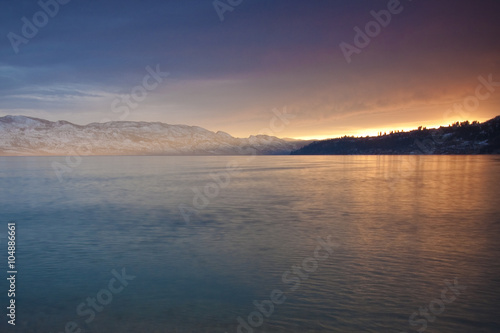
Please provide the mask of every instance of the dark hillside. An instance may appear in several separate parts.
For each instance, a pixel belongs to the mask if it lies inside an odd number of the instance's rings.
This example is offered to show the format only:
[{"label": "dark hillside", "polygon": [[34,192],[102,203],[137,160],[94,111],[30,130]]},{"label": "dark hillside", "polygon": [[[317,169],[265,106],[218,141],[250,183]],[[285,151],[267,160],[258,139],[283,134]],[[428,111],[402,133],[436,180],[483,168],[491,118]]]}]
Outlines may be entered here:
[{"label": "dark hillside", "polygon": [[408,132],[398,132],[380,136],[359,138],[353,137],[347,137],[317,141],[292,152],[291,155],[367,155],[390,154],[485,154],[500,153],[500,116],[483,123],[474,122],[470,123],[468,121],[434,129],[421,128]]}]

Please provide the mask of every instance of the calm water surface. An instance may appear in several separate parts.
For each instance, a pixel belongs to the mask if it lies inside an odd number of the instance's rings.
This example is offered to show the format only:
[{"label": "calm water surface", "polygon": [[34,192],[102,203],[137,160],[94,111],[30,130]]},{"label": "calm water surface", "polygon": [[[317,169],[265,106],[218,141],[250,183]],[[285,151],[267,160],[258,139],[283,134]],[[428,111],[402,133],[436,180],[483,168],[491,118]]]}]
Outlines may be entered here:
[{"label": "calm water surface", "polygon": [[[64,332],[66,323],[73,322],[84,332],[238,332],[238,316],[242,322],[240,332],[424,332],[500,332],[500,158],[493,156],[326,156],[265,156],[253,158],[243,157],[86,157],[59,181],[52,167],[53,162],[66,163],[62,157],[0,157],[0,221],[1,267],[5,268],[7,221],[17,221],[17,326],[13,328],[6,324],[5,312],[0,327],[1,332]],[[112,294],[108,291],[113,269],[122,272],[136,277],[120,292]],[[77,313],[77,308],[99,294],[106,304],[95,311],[95,318]],[[313,260],[320,239],[329,237],[336,245],[331,253],[322,250],[323,260]],[[273,290],[281,290],[286,299],[270,309],[269,302]],[[440,299],[444,289],[448,289],[447,304]],[[261,315],[253,301],[266,305]],[[3,307],[7,306],[7,297],[2,291]],[[9,289],[3,278],[0,288]],[[422,314],[430,305],[433,312]],[[454,294],[450,286],[459,285]]]}]

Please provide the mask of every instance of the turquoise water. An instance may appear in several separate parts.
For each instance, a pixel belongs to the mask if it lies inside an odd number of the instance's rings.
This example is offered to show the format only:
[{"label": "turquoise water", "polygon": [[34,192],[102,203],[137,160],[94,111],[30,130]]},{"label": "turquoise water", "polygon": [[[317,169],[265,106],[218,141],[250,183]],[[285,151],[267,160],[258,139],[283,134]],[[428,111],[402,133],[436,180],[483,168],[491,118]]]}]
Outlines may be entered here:
[{"label": "turquoise water", "polygon": [[[0,324],[1,332],[65,332],[65,327],[83,332],[415,332],[500,332],[500,200],[500,157],[490,156],[285,156],[226,157],[86,157],[68,164],[64,157],[0,157],[0,247],[0,262],[7,263],[7,222],[13,220],[17,225],[17,263],[16,328],[10,327],[5,317]],[[52,166],[54,162],[67,166],[66,172],[58,178]],[[129,279],[122,283],[116,277],[124,270]],[[88,298],[96,298],[96,309],[87,303]],[[9,287],[4,279],[0,286],[5,292]],[[442,291],[447,289],[447,302],[442,301]],[[428,318],[418,311],[429,311]],[[6,307],[8,300],[4,293],[3,302]]]}]

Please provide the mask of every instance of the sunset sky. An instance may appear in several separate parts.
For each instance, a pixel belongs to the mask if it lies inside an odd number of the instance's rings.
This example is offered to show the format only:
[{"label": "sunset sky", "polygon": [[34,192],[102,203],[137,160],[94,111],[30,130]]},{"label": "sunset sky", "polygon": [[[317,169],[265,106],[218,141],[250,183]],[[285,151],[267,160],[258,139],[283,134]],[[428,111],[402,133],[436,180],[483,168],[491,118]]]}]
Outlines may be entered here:
[{"label": "sunset sky", "polygon": [[[246,137],[270,126],[274,108],[295,115],[286,126],[273,134],[279,137],[312,138],[374,134],[378,132],[414,128],[420,125],[432,127],[466,119],[483,121],[500,115],[500,1],[414,0],[392,1],[286,0],[237,0],[218,2],[219,14],[212,0],[83,1],[72,0],[55,10],[52,0],[46,0],[53,15],[37,14],[42,9],[36,0],[10,0],[0,2],[0,115],[24,115],[53,120],[65,120],[79,124],[111,120],[158,121],[173,124],[197,125],[214,131],[222,130],[238,137]],[[148,68],[170,73],[167,77],[138,101],[127,106],[119,100],[143,84]],[[355,26],[364,31],[367,23],[372,28],[370,40],[352,54],[348,64],[340,46],[343,42],[355,46]],[[370,11],[388,10],[388,5],[392,11],[390,22],[369,24],[374,18]],[[40,25],[37,33],[27,38],[23,33],[23,26],[36,20]],[[479,80],[479,76],[494,82],[487,86]],[[152,79],[147,81],[150,87],[155,85]]]}]

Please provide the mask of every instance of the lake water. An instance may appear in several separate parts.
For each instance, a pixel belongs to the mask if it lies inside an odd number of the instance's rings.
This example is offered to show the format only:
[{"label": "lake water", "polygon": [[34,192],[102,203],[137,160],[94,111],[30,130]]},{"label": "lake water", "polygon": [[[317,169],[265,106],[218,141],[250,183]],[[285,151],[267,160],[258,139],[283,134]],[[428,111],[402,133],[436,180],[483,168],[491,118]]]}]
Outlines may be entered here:
[{"label": "lake water", "polygon": [[[9,326],[4,312],[0,328],[2,332],[84,332],[415,332],[500,332],[500,156],[280,156],[226,157],[85,157],[68,165],[64,157],[0,157],[0,266],[6,276],[7,246],[7,221],[17,221],[17,242],[16,327]],[[2,279],[2,309],[7,306],[7,281]],[[67,166],[59,180],[52,166],[54,162]]]}]

